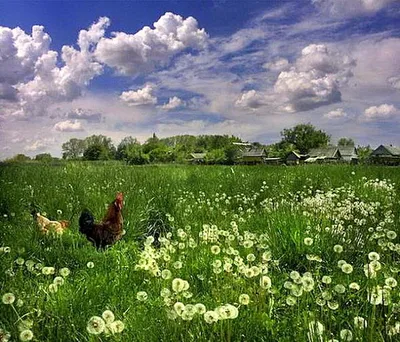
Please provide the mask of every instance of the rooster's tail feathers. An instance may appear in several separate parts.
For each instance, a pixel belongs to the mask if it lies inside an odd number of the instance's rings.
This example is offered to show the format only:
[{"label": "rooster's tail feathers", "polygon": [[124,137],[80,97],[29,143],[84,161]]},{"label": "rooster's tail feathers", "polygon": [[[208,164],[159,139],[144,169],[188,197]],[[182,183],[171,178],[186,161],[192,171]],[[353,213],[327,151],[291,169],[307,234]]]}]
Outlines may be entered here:
[{"label": "rooster's tail feathers", "polygon": [[79,230],[82,234],[86,234],[90,232],[93,228],[94,222],[94,218],[92,214],[89,210],[88,211],[87,209],[82,212],[80,217],[79,220],[79,226],[80,226]]}]

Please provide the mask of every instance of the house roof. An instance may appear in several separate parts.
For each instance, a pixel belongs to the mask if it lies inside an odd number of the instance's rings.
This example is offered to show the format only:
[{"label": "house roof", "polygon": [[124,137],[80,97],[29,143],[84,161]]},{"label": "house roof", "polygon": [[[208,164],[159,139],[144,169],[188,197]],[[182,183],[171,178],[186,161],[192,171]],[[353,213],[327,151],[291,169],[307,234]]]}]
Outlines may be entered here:
[{"label": "house roof", "polygon": [[339,151],[342,157],[347,157],[358,158],[357,151],[355,147],[353,146],[340,146],[339,149]]},{"label": "house roof", "polygon": [[243,152],[242,157],[265,157],[266,155],[266,153],[264,149],[252,148],[249,149]]},{"label": "house roof", "polygon": [[311,149],[308,154],[311,157],[321,157],[334,158],[336,157],[336,153],[339,152],[340,155],[340,153],[337,147],[333,146],[329,146],[327,147],[323,147],[319,148]]},{"label": "house roof", "polygon": [[397,147],[390,145],[384,145],[384,146],[392,155],[396,156],[400,156],[400,148],[398,147]]},{"label": "house roof", "polygon": [[195,159],[204,159],[206,155],[206,153],[191,153],[192,158]]}]

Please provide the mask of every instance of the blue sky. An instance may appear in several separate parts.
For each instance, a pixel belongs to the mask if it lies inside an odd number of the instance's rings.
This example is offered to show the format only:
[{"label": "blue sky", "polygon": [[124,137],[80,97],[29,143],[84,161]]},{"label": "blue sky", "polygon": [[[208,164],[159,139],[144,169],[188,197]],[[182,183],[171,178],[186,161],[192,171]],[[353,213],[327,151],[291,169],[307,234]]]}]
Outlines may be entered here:
[{"label": "blue sky", "polygon": [[83,138],[93,134],[103,134],[111,137],[116,145],[124,136],[133,135],[143,142],[154,132],[161,137],[179,134],[234,134],[245,140],[272,143],[278,141],[283,128],[309,122],[331,134],[333,144],[339,137],[352,137],[357,144],[377,146],[382,143],[400,145],[400,20],[400,2],[396,0],[363,0],[235,1],[224,0],[208,1],[4,1],[0,1],[0,160],[18,153],[33,155],[47,151],[59,157],[62,143],[73,137]]}]

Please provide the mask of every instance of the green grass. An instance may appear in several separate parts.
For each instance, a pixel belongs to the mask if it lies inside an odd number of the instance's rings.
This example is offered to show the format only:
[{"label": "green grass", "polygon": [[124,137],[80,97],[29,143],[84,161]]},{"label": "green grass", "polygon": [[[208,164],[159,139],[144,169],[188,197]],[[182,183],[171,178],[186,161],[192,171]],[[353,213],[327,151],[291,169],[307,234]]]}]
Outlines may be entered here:
[{"label": "green grass", "polygon": [[[400,337],[400,299],[398,287],[388,286],[392,278],[400,282],[399,214],[400,210],[400,173],[398,168],[336,165],[294,167],[156,166],[133,167],[117,164],[68,163],[60,166],[32,165],[0,166],[0,247],[10,247],[10,253],[0,252],[0,294],[13,293],[16,299],[12,305],[0,304],[0,329],[9,332],[13,340],[18,341],[22,322],[29,320],[35,341],[310,341],[346,340],[345,332],[349,330],[354,341],[397,341]],[[98,252],[78,231],[78,221],[81,210],[88,207],[98,220],[103,217],[106,207],[118,191],[124,192],[125,204],[123,212],[126,234],[122,240],[106,251]],[[67,219],[71,221],[70,229],[61,236],[41,236],[30,214],[32,203],[52,219]],[[126,325],[122,333],[91,335],[86,329],[91,316],[100,316],[107,309]],[[209,312],[228,303],[239,316],[226,320],[220,310],[218,322],[207,323],[203,315],[191,313],[190,304],[203,303]],[[146,245],[146,232],[153,226],[162,227],[165,236],[159,249]],[[55,293],[50,292],[49,286],[64,266],[72,271]],[[377,252],[380,257],[379,263],[372,263],[375,277],[367,277],[363,268],[371,262],[368,257],[370,252]],[[186,291],[176,292],[172,287],[173,278],[185,279],[190,286]],[[338,265],[340,259],[353,266],[353,271],[346,275]],[[367,323],[366,329],[356,328],[354,317],[363,317]],[[55,274],[43,275],[39,265],[55,267]],[[262,287],[259,280],[264,276],[269,277],[273,286]],[[248,306],[238,302],[242,293],[251,297]],[[174,309],[175,302],[182,302],[186,308],[182,314]],[[168,268],[173,276],[166,280],[160,273]],[[339,254],[333,251],[333,245],[343,245],[343,252]],[[300,281],[290,278],[292,270],[300,273]],[[136,297],[141,290],[148,294],[143,302]],[[351,290],[348,285],[355,282],[360,286],[360,290]],[[332,281],[329,285],[323,282],[323,276],[329,276]],[[312,237],[313,243],[308,246],[303,240]],[[26,265],[28,259],[35,263],[32,269]],[[344,285],[345,293],[340,293],[338,285]],[[25,265],[18,265],[17,258],[22,258]],[[87,268],[88,262],[94,262],[94,268]],[[323,325],[323,333],[314,327]],[[373,305],[374,293],[378,295]]]}]

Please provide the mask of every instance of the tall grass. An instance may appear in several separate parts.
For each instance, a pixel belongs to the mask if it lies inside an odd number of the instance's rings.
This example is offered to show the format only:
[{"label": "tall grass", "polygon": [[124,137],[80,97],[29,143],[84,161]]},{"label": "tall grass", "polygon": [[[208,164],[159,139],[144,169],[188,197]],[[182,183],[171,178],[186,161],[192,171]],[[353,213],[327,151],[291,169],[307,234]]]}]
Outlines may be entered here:
[{"label": "tall grass", "polygon": [[[19,166],[1,166],[0,171],[0,296],[11,292],[15,297],[13,304],[1,304],[0,330],[9,332],[15,341],[23,330],[31,330],[36,341],[291,341],[326,341],[330,340],[395,341],[400,337],[400,300],[398,287],[392,285],[399,280],[399,194],[400,174],[398,168],[319,165],[299,167],[152,166],[134,167],[120,164],[104,165],[70,163],[59,166],[33,165]],[[98,251],[77,231],[80,211],[88,207],[97,219],[102,218],[108,204],[119,190],[125,193],[123,214],[126,233],[122,241],[105,251]],[[70,229],[61,236],[41,236],[30,212],[32,204],[51,219],[67,219],[71,221]],[[87,330],[89,319],[102,314],[107,309],[126,325],[121,333],[92,335]],[[163,226],[161,247],[155,248],[149,235],[149,226]],[[207,311],[216,313],[217,322],[209,322],[201,309],[196,313],[191,305],[203,304]],[[51,286],[63,267],[72,271],[58,287]],[[171,284],[175,278],[187,281],[189,288],[180,291]],[[54,267],[54,274],[43,274],[43,266]],[[369,256],[372,251],[379,254],[379,262],[373,262]],[[364,328],[356,327],[360,316],[367,322]],[[343,253],[334,252],[334,245],[341,245]],[[352,266],[350,274],[343,264]],[[249,303],[243,300],[243,294],[249,297]]]}]

